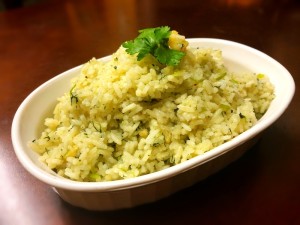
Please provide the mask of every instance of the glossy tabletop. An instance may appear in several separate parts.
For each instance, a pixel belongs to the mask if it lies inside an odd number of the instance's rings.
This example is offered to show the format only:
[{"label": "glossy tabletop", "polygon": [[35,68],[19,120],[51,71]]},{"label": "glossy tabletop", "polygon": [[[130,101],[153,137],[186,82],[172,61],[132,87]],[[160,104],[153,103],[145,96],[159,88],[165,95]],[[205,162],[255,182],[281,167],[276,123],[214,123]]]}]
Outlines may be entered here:
[{"label": "glossy tabletop", "polygon": [[[300,224],[300,97],[297,88],[300,84],[300,0],[213,0],[209,1],[191,0],[89,0],[85,1],[75,0],[46,0],[29,6],[0,12],[0,225],[17,225],[22,224],[31,225],[100,224],[173,224],[204,224],[295,225]],[[111,54],[125,41],[136,37],[138,29],[167,25],[188,37],[208,37],[232,40],[251,46],[266,53],[278,61],[290,71],[296,83],[296,93],[290,106],[280,119],[267,130],[256,145],[238,160],[218,173],[195,185],[160,201],[131,209],[109,212],[94,212],[74,207],[63,201],[52,189],[29,174],[21,165],[17,159],[11,143],[11,124],[15,111],[27,95],[43,82],[64,71],[87,61],[93,57],[97,58]]]}]

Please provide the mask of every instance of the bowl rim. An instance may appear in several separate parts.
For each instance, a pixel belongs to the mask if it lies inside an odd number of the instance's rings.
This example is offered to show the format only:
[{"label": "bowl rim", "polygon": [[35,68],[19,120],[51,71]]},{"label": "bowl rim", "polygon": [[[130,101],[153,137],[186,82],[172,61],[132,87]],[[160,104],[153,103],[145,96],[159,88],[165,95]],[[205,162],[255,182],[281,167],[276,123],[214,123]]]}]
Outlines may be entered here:
[{"label": "bowl rim", "polygon": [[[27,171],[34,176],[45,183],[57,188],[76,191],[94,192],[105,191],[115,191],[142,186],[154,183],[177,175],[207,162],[221,155],[242,144],[268,127],[280,117],[289,105],[294,95],[295,89],[295,84],[293,78],[286,68],[282,66],[279,62],[262,52],[249,46],[236,42],[228,40],[212,38],[186,38],[191,43],[200,43],[219,44],[242,49],[250,52],[263,58],[281,70],[285,77],[288,81],[289,87],[285,94],[286,101],[277,111],[254,126],[227,142],[221,145],[216,147],[202,155],[200,155],[186,161],[163,170],[129,179],[111,181],[95,182],[89,182],[75,181],[65,178],[52,175],[35,165],[23,149],[22,147],[20,130],[21,118],[27,105],[30,101],[32,97],[39,93],[39,91],[46,87],[47,85],[71,72],[79,69],[82,65],[77,66],[55,76],[42,84],[34,90],[26,97],[18,108],[15,114],[12,122],[11,135],[13,147],[17,157],[20,162]],[[107,56],[99,59],[100,60],[107,60],[112,56]]]}]

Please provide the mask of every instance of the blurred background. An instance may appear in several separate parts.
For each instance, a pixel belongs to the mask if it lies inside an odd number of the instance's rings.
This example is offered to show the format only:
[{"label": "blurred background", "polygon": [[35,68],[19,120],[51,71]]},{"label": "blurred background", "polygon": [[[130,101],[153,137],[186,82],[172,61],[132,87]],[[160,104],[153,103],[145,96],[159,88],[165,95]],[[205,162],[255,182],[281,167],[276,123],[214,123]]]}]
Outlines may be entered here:
[{"label": "blurred background", "polygon": [[[298,63],[297,59],[289,57],[289,51],[296,53],[296,49],[290,43],[296,43],[300,35],[300,29],[296,28],[300,21],[299,0],[186,0],[175,4],[173,0],[87,0],[83,1],[77,0],[0,0],[2,13],[8,12],[2,20],[2,31],[0,35],[6,35],[10,33],[18,33],[22,29],[26,38],[48,41],[53,44],[52,49],[58,53],[58,57],[62,54],[67,54],[71,57],[78,57],[78,64],[89,59],[92,51],[94,57],[99,57],[114,52],[123,41],[131,39],[136,36],[138,30],[142,28],[167,25],[188,37],[206,37],[228,39],[249,45],[267,53],[285,65]],[[30,48],[30,44],[39,44],[32,42],[23,45],[18,38],[18,48]],[[19,21],[10,17],[11,13],[18,11]],[[74,51],[76,45],[76,52],[65,52],[69,45],[70,51]],[[94,46],[101,46],[101,51],[97,50]],[[58,12],[53,15],[53,11]],[[81,43],[89,43],[84,45]]]},{"label": "blurred background", "polygon": [[0,0],[0,11],[2,11],[14,9],[16,8],[29,6],[43,1],[44,0]]}]

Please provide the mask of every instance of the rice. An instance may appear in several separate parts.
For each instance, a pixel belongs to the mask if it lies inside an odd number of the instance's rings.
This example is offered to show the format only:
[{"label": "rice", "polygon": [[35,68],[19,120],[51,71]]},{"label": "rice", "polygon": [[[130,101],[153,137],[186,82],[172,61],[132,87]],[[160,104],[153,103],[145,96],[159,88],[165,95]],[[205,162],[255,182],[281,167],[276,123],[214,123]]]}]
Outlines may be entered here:
[{"label": "rice", "polygon": [[179,66],[162,66],[150,55],[139,61],[133,56],[126,53],[122,46],[112,56],[111,61],[105,62],[92,59],[83,66],[80,75],[71,81],[70,91],[59,98],[52,117],[44,119],[45,128],[40,137],[28,143],[32,149],[40,154],[40,160],[59,175],[77,181],[107,181],[132,178],[164,169],[183,162],[208,151],[230,140],[256,124],[259,119],[265,113],[274,97],[274,89],[267,76],[262,74],[248,73],[235,74],[229,71],[224,65],[221,51],[216,49],[208,49],[204,48],[196,49],[188,48]]}]

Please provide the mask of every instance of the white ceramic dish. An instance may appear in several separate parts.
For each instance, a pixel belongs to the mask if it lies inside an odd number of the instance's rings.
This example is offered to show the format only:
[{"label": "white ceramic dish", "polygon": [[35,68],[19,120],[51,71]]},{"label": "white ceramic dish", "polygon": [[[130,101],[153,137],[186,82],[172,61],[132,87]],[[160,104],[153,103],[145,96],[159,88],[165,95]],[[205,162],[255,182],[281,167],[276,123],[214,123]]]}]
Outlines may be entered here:
[{"label": "white ceramic dish", "polygon": [[[222,49],[226,66],[235,71],[251,71],[268,75],[275,88],[276,96],[266,113],[255,126],[228,142],[202,155],[180,164],[158,172],[130,179],[106,182],[76,182],[58,176],[39,162],[37,154],[27,147],[27,142],[39,136],[44,118],[52,112],[57,98],[70,89],[70,79],[78,74],[81,67],[79,66],[65,72],[51,79],[34,90],[21,104],[14,117],[11,130],[12,140],[16,155],[23,166],[35,177],[53,187],[62,198],[73,205],[93,210],[112,210],[131,207],[155,201],[170,195],[175,192],[191,185],[218,171],[242,155],[256,140],[259,134],[279,118],[286,109],[291,101],[295,90],[295,85],[292,76],[281,64],[265,54],[248,46],[226,40],[203,38],[188,39],[191,47],[208,47]],[[105,56],[102,60],[107,60],[110,58]]]}]

